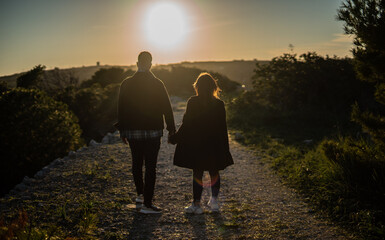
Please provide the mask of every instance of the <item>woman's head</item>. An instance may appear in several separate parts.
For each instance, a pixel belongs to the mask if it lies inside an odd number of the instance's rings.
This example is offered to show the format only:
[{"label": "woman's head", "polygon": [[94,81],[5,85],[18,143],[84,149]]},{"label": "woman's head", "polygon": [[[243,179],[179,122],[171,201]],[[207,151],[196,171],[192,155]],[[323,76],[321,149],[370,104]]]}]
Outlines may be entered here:
[{"label": "woman's head", "polygon": [[219,98],[219,93],[221,90],[218,86],[216,80],[209,73],[205,72],[199,75],[197,79],[193,85],[196,93],[196,95],[206,97],[212,97]]}]

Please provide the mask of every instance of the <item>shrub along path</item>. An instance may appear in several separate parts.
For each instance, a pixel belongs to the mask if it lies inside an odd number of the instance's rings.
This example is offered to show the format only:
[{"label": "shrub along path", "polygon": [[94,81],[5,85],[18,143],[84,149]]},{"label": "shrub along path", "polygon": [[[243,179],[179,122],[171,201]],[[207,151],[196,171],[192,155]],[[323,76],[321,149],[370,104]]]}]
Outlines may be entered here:
[{"label": "shrub along path", "polygon": [[[117,134],[110,137],[110,143],[84,149],[52,164],[35,178],[26,180],[8,195],[0,199],[0,213],[6,220],[17,215],[17,209],[24,209],[33,225],[41,232],[53,230],[53,234],[62,238],[69,237],[83,239],[230,239],[353,239],[349,234],[319,217],[306,205],[294,191],[284,186],[264,162],[261,155],[231,140],[230,146],[236,164],[221,172],[222,182],[220,197],[221,212],[216,214],[210,213],[207,209],[203,215],[185,215],[182,209],[189,204],[192,198],[191,171],[173,166],[172,159],[175,146],[166,143],[166,138],[163,138],[158,163],[155,196],[155,203],[165,210],[159,215],[143,215],[137,212],[133,203],[136,194],[131,172],[130,149],[120,142]],[[176,122],[180,123],[184,111],[183,104],[174,104]],[[203,203],[208,201],[209,188],[206,187],[203,196]],[[207,182],[209,176],[205,175]]]}]

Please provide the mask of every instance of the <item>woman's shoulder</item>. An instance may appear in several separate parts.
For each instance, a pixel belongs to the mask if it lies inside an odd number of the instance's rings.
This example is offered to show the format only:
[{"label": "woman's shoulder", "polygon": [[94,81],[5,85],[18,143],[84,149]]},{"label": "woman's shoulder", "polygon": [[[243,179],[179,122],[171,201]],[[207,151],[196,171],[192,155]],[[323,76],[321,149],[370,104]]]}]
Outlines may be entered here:
[{"label": "woman's shoulder", "polygon": [[220,100],[222,99],[216,98],[215,97],[215,102],[218,107],[224,107],[225,104],[224,101]]},{"label": "woman's shoulder", "polygon": [[187,101],[187,105],[191,104],[192,103],[193,104],[197,102],[198,100],[198,96],[194,95],[195,96],[191,96]]},{"label": "woman's shoulder", "polygon": [[[187,101],[187,105],[201,105],[203,100],[198,96],[194,95],[196,96],[191,96]],[[211,103],[212,106],[219,107],[224,107],[224,103],[221,99],[215,98],[214,97],[213,102],[214,104],[212,105]]]},{"label": "woman's shoulder", "polygon": [[223,105],[224,105],[224,101],[218,98],[215,98],[216,103]]}]

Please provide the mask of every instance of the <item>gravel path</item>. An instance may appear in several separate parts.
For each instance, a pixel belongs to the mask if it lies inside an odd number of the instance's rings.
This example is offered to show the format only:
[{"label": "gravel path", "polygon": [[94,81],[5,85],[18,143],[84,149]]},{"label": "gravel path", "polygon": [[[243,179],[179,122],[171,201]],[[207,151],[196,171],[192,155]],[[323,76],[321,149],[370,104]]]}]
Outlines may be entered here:
[{"label": "gravel path", "polygon": [[[24,208],[36,225],[47,228],[51,225],[58,226],[57,231],[61,236],[94,239],[353,239],[349,234],[315,215],[293,190],[286,187],[264,162],[261,155],[231,140],[230,147],[235,164],[221,172],[222,182],[220,197],[221,212],[216,214],[210,213],[207,209],[203,215],[191,216],[183,213],[183,208],[189,204],[192,198],[191,171],[173,166],[172,159],[175,146],[166,143],[166,138],[162,138],[162,146],[159,154],[155,195],[155,204],[164,209],[162,214],[149,216],[138,213],[133,202],[135,195],[135,189],[131,173],[130,149],[120,142],[117,134],[110,137],[110,143],[79,150],[63,160],[56,161],[32,179],[27,179],[9,194],[0,199],[0,213],[7,219],[16,215],[18,209]],[[184,110],[184,104],[174,104],[176,122],[180,123]],[[203,194],[203,202],[207,202],[210,190],[206,187]],[[207,183],[208,175],[204,174]]]}]

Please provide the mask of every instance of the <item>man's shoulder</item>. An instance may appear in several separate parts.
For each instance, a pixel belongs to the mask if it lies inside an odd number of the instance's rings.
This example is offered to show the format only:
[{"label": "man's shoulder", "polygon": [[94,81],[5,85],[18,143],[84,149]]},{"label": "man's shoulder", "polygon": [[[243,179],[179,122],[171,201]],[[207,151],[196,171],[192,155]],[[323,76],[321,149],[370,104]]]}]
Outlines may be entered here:
[{"label": "man's shoulder", "polygon": [[152,76],[154,81],[158,84],[163,85],[164,85],[164,82],[152,73],[151,74]]},{"label": "man's shoulder", "polygon": [[136,79],[141,80],[147,80],[155,82],[160,84],[164,84],[162,83],[164,82],[157,77],[150,71],[146,71],[148,72],[137,72],[132,76],[128,78],[131,78],[131,82],[132,81]]},{"label": "man's shoulder", "polygon": [[124,79],[123,80],[121,83],[121,87],[122,86],[129,84],[132,80],[134,76],[134,75],[127,77]]},{"label": "man's shoulder", "polygon": [[127,87],[125,86],[133,87],[136,85],[141,84],[145,82],[149,83],[154,87],[157,89],[157,87],[163,87],[164,85],[163,81],[156,77],[153,73],[149,72],[136,72],[135,74],[124,79],[121,84],[121,87]]}]

